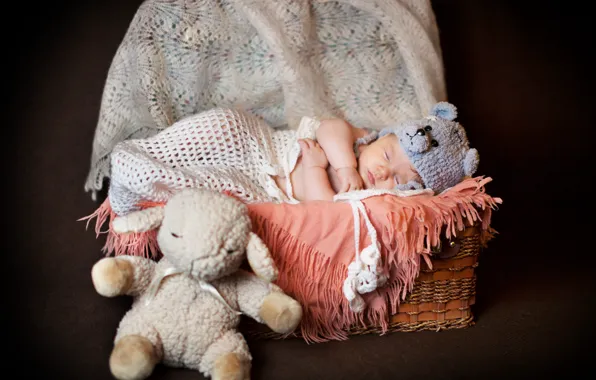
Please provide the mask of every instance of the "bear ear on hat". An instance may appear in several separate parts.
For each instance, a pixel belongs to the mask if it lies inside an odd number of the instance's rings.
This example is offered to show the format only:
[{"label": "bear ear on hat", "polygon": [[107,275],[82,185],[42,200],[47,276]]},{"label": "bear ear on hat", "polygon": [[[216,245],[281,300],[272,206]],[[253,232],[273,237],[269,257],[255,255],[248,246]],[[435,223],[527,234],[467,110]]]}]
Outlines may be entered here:
[{"label": "bear ear on hat", "polygon": [[431,116],[436,116],[443,119],[451,121],[456,119],[457,115],[457,108],[453,104],[446,102],[439,102],[432,107],[431,112]]},{"label": "bear ear on hat", "polygon": [[476,148],[471,148],[467,152],[463,162],[464,174],[471,177],[477,170],[479,165],[479,154]]}]

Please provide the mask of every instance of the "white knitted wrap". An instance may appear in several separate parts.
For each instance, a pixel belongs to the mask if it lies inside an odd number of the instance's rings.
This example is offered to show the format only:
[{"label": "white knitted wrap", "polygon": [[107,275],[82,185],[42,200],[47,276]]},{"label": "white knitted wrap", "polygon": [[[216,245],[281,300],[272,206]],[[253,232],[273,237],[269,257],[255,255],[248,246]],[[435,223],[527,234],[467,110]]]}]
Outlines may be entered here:
[{"label": "white knitted wrap", "polygon": [[221,192],[226,191],[247,202],[262,201],[274,201],[297,202],[294,198],[286,195],[275,183],[273,175],[288,178],[286,186],[291,187],[289,178],[300,153],[297,138],[314,138],[318,122],[305,116],[297,130],[276,130],[267,125],[260,117],[234,110],[217,108],[181,119],[170,127],[153,136],[143,139],[130,139],[117,144],[111,156],[112,176],[108,194],[113,211],[122,215],[138,209],[139,201],[167,201],[175,191],[185,188],[206,188]]},{"label": "white knitted wrap", "polygon": [[[318,117],[341,116],[356,126],[378,129],[389,124],[426,115],[433,104],[446,98],[438,30],[429,0],[348,0],[332,1],[310,0],[147,0],[138,9],[114,57],[107,76],[94,138],[90,169],[84,189],[93,193],[102,188],[103,179],[111,177],[110,156],[115,145],[124,140],[152,136],[183,118],[215,107],[238,108],[262,117],[272,127],[296,129],[303,115]],[[222,166],[217,174],[237,179]],[[245,188],[246,193],[254,192],[254,188]]]}]

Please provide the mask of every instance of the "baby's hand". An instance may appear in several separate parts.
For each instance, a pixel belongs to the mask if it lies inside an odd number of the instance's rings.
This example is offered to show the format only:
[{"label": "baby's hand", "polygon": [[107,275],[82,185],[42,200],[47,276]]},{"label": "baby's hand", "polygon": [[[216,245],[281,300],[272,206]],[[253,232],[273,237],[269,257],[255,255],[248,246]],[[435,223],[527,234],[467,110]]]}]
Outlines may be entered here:
[{"label": "baby's hand", "polygon": [[328,161],[326,155],[323,150],[317,142],[311,139],[299,139],[298,142],[301,148],[302,156],[302,162],[305,167],[320,167],[326,169],[328,165]]},{"label": "baby's hand", "polygon": [[346,167],[335,170],[340,180],[340,186],[339,193],[341,193],[355,190],[359,190],[363,189],[363,181],[356,168],[350,167]]}]

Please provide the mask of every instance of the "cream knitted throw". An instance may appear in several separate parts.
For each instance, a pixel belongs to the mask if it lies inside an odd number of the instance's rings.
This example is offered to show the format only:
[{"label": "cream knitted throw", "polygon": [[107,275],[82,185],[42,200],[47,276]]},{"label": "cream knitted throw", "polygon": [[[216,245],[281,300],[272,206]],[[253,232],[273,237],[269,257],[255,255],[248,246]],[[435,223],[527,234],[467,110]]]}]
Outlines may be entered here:
[{"label": "cream knitted throw", "polygon": [[220,192],[225,192],[248,203],[260,201],[297,203],[290,190],[287,195],[277,185],[273,177],[285,178],[286,189],[291,189],[290,174],[294,169],[300,153],[298,138],[316,138],[315,132],[319,122],[305,116],[296,130],[270,128],[260,117],[230,109],[215,108],[183,118],[159,133],[144,139],[129,139],[116,144],[111,155],[111,181],[108,194],[112,210],[120,216],[136,210],[142,202],[167,202],[173,193],[186,188],[205,188]]},{"label": "cream knitted throw", "polygon": [[438,30],[429,0],[272,0],[147,0],[138,9],[114,57],[107,76],[92,148],[91,166],[84,188],[95,196],[105,178],[110,178],[110,156],[115,145],[124,140],[152,136],[184,117],[215,107],[237,108],[261,117],[272,127],[295,129],[303,116],[344,118],[356,126],[379,129],[389,124],[426,115],[433,104],[446,98]]}]

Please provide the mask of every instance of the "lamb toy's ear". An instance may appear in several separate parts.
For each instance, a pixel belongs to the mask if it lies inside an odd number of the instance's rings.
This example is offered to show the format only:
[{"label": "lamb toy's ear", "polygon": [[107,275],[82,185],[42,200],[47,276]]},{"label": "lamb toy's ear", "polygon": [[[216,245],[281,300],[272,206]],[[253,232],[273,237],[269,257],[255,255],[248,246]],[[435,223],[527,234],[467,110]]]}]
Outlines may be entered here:
[{"label": "lamb toy's ear", "polygon": [[278,271],[267,247],[256,233],[251,232],[246,251],[248,262],[254,273],[259,277],[268,282],[272,282],[277,279]]},{"label": "lamb toy's ear", "polygon": [[164,217],[164,206],[156,206],[143,210],[135,211],[123,216],[119,216],[114,219],[112,223],[112,229],[117,233],[143,232],[154,229],[160,226]]},{"label": "lamb toy's ear", "polygon": [[456,119],[457,115],[457,108],[453,104],[446,102],[439,102],[432,107],[431,112],[431,116],[436,116],[443,119],[451,121]]},{"label": "lamb toy's ear", "polygon": [[478,151],[474,148],[470,148],[467,152],[463,162],[464,174],[467,176],[472,176],[476,171],[478,167],[479,163],[479,155]]}]

